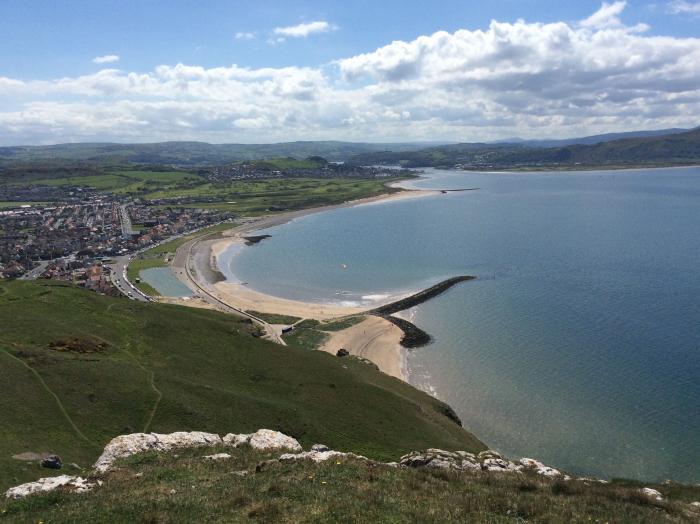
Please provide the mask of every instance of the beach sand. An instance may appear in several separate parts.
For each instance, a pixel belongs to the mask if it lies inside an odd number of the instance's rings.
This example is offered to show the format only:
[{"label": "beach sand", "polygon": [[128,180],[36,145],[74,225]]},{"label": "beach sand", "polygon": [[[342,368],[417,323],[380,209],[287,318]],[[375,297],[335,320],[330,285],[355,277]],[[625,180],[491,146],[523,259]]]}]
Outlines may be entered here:
[{"label": "beach sand", "polygon": [[335,355],[339,349],[344,348],[352,355],[365,358],[377,365],[382,372],[405,381],[409,380],[407,374],[405,349],[399,345],[404,333],[396,326],[390,322],[380,317],[369,315],[363,321],[344,330],[330,333],[330,337],[319,349]]}]

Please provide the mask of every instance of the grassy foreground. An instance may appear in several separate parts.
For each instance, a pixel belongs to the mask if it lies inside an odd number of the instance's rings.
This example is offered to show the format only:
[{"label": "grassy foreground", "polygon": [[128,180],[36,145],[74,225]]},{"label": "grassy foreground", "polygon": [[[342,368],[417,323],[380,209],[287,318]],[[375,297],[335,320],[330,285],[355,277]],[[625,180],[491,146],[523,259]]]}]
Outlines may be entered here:
[{"label": "grassy foreground", "polygon": [[[0,489],[55,473],[11,457],[26,452],[59,454],[65,463],[88,467],[111,438],[120,434],[142,431],[169,432],[181,430],[198,430],[219,433],[252,432],[260,428],[276,429],[295,437],[306,446],[318,442],[386,461],[410,450],[438,447],[445,449],[482,450],[480,441],[446,417],[447,405],[359,361],[274,344],[251,336],[255,328],[249,322],[213,311],[113,298],[54,283],[13,281],[0,283],[0,356],[2,416],[0,427]],[[79,470],[66,465],[59,473],[73,473]]]},{"label": "grassy foreground", "polygon": [[[605,485],[594,482],[548,480],[530,473],[516,474],[461,473],[438,470],[397,469],[344,458],[317,464],[311,462],[285,463],[273,461],[279,454],[256,452],[246,448],[223,448],[180,451],[176,455],[151,453],[130,457],[104,477],[104,485],[87,494],[55,493],[0,503],[0,522],[164,522],[396,522],[419,523],[468,522],[628,523],[693,522],[699,514],[689,503],[699,496],[700,487],[656,486],[664,495],[664,501],[651,501],[639,492],[640,485],[617,482]],[[216,462],[204,460],[201,456],[216,452],[230,453],[231,459]]]}]

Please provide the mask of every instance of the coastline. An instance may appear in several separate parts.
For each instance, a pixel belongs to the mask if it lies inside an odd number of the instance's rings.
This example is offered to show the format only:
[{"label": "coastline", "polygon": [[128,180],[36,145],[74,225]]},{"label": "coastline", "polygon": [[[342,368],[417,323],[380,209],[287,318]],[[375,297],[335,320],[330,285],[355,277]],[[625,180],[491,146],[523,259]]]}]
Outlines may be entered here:
[{"label": "coastline", "polygon": [[[261,292],[251,288],[246,284],[225,279],[218,266],[220,255],[233,246],[246,246],[245,237],[256,231],[284,224],[298,218],[329,210],[442,194],[436,190],[419,190],[396,187],[403,181],[395,181],[386,186],[399,191],[333,205],[247,219],[213,239],[197,239],[180,246],[172,266],[177,277],[196,292],[204,290],[218,301],[238,311],[252,311],[317,320],[322,322],[354,315],[367,315],[361,322],[340,331],[326,331],[328,338],[318,349],[335,355],[340,348],[345,349],[352,355],[365,358],[375,364],[383,372],[408,383],[406,351],[400,344],[404,335],[403,331],[389,320],[369,314],[371,310],[396,300],[397,296],[387,297],[380,302],[364,307],[290,300]],[[267,324],[266,328],[278,342],[282,342],[282,329],[288,326]]]}]

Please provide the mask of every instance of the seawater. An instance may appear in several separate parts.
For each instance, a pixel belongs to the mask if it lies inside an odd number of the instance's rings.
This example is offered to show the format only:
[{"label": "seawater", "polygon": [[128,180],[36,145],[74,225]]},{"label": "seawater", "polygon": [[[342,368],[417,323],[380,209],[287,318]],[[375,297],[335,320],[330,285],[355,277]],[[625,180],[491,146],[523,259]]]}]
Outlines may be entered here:
[{"label": "seawater", "polygon": [[514,457],[530,456],[577,474],[700,482],[700,168],[623,171],[561,172],[518,174],[426,171],[426,178],[410,183],[417,188],[480,188],[476,191],[450,193],[335,210],[305,217],[266,231],[273,236],[233,258],[236,277],[258,290],[284,297],[315,301],[369,304],[383,296],[419,289],[453,275],[471,274],[479,277],[403,314],[434,336],[433,344],[409,352],[410,381],[453,406],[467,427],[490,446]]}]

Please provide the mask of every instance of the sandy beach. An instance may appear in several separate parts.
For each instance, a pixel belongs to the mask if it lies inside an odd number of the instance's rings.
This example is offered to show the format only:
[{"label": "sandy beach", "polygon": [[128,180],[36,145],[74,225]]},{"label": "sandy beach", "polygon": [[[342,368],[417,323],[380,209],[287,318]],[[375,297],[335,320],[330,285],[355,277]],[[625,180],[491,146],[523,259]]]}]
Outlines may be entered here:
[{"label": "sandy beach", "polygon": [[[322,321],[352,315],[362,314],[366,308],[291,300],[263,293],[250,288],[246,284],[223,280],[218,265],[218,257],[232,245],[245,245],[245,237],[256,231],[283,224],[300,217],[328,210],[440,194],[436,191],[407,190],[348,202],[341,204],[248,219],[214,239],[200,239],[189,242],[179,248],[173,263],[173,269],[180,279],[196,292],[205,293],[236,310],[285,315]],[[347,329],[329,333],[329,338],[320,349],[335,354],[339,348],[347,349],[350,354],[360,356],[373,362],[385,373],[407,381],[405,351],[399,343],[404,333],[391,322],[375,316],[368,316],[365,320]],[[267,325],[267,331],[274,331],[275,327]],[[184,271],[187,263],[190,271]],[[397,299],[393,297],[386,302]]]},{"label": "sandy beach", "polygon": [[407,382],[407,374],[405,349],[399,345],[404,333],[396,326],[390,322],[378,316],[368,315],[363,321],[345,330],[330,333],[330,337],[319,349],[335,355],[340,348],[347,349],[350,354],[368,359],[377,365],[382,372]]}]

